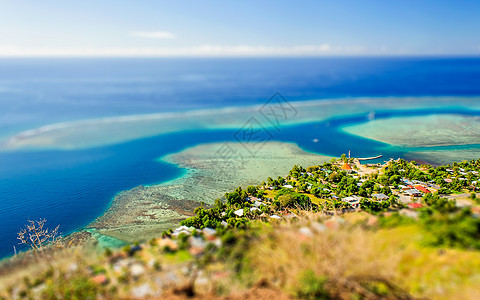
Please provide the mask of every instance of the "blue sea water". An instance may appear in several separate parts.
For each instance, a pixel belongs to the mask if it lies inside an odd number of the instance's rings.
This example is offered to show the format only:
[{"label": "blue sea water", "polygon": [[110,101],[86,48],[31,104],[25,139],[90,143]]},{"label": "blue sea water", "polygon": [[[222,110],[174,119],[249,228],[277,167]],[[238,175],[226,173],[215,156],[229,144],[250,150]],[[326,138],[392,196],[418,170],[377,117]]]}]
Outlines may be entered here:
[{"label": "blue sea water", "polygon": [[[179,111],[230,106],[261,104],[278,90],[290,101],[327,98],[397,96],[480,96],[480,58],[344,58],[200,59],[0,59],[0,139],[22,131],[57,122],[145,113]],[[27,219],[47,218],[50,225],[60,224],[62,232],[69,233],[86,225],[104,212],[115,193],[140,185],[164,182],[182,175],[185,171],[169,164],[160,162],[155,158],[204,142],[232,140],[235,130],[198,130],[166,134],[110,146],[68,151],[23,151],[0,152],[0,257],[13,254],[16,233]],[[391,148],[385,144],[340,132],[338,128],[342,125],[364,121],[364,115],[339,120],[285,127],[275,135],[275,140],[295,142],[306,151],[339,156],[348,147],[359,156],[376,154],[379,150],[392,157],[402,156],[406,150]],[[379,112],[376,117],[391,117],[393,112]],[[417,115],[428,114],[433,111],[416,111]],[[318,144],[311,141],[321,133]],[[457,111],[461,113],[477,114],[475,112]],[[435,111],[442,114],[451,111]],[[395,112],[399,115],[409,112]]]}]

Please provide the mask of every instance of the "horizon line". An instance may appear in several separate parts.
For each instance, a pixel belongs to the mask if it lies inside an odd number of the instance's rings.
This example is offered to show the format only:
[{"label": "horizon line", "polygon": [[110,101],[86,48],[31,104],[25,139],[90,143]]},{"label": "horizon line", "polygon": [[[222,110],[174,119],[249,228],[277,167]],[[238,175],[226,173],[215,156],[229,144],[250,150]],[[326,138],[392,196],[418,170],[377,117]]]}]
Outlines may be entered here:
[{"label": "horizon line", "polygon": [[480,54],[454,53],[456,54],[438,54],[434,53],[430,54],[421,53],[395,54],[389,53],[391,54],[328,54],[306,55],[264,55],[260,54],[244,55],[231,55],[227,54],[223,55],[108,55],[104,54],[68,55],[51,55],[47,54],[35,55],[6,55],[0,54],[0,59],[29,58],[219,58],[217,59],[226,58],[386,58],[390,57],[395,58],[409,57],[428,58],[459,57],[468,58],[480,58]]}]

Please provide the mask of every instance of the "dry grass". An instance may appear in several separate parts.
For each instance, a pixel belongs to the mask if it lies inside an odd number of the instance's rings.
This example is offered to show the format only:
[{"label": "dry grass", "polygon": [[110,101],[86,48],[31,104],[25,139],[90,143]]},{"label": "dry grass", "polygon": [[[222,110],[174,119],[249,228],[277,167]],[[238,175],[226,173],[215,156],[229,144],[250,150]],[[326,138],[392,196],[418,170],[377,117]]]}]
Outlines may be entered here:
[{"label": "dry grass", "polygon": [[[261,293],[272,293],[280,297],[295,296],[304,282],[305,275],[309,270],[316,278],[325,279],[325,289],[335,298],[350,299],[355,296],[371,299],[385,298],[408,299],[410,294],[414,297],[434,299],[476,299],[480,292],[480,252],[451,249],[430,248],[422,245],[422,233],[418,223],[390,228],[379,228],[376,217],[363,213],[353,213],[334,217],[308,212],[301,215],[299,219],[270,223],[257,223],[245,237],[250,241],[246,249],[241,242],[235,245],[233,250],[243,254],[240,259],[245,267],[238,274],[232,266],[232,262],[216,261],[207,265],[195,278],[195,290],[200,296],[214,295],[218,297],[234,295],[253,297],[263,288],[257,285],[260,281],[272,284]],[[155,246],[143,245],[143,250],[130,259],[145,266],[145,274],[137,279],[122,280],[125,272],[115,272],[111,261],[98,253],[79,247],[64,249],[53,254],[56,259],[42,259],[36,263],[15,264],[0,277],[0,292],[11,286],[24,290],[35,285],[24,282],[24,278],[44,278],[44,283],[61,281],[63,275],[92,277],[92,266],[103,267],[110,281],[106,288],[117,287],[115,291],[105,291],[117,298],[129,298],[129,289],[145,283],[155,287],[157,278],[166,283],[173,273],[177,279],[163,288],[191,282],[192,272],[183,273],[184,268],[191,265],[194,260],[185,250],[173,254],[163,253]],[[149,262],[157,262],[161,269],[157,269]],[[78,271],[69,272],[75,266]],[[53,273],[45,277],[46,272]]]},{"label": "dry grass", "polygon": [[[368,281],[391,285],[396,298],[407,297],[403,290],[416,297],[424,297],[436,299],[475,299],[475,295],[480,294],[480,253],[457,250],[443,250],[421,247],[421,235],[416,226],[403,226],[392,229],[373,230],[358,226],[343,225],[339,222],[327,222],[332,229],[321,231],[315,231],[312,225],[319,217],[312,214],[298,223],[281,224],[262,236],[249,253],[249,258],[258,278],[264,278],[293,294],[301,282],[301,277],[309,269],[318,276],[327,278],[330,288],[340,287],[343,291],[350,291],[367,297],[375,297],[362,289]],[[308,227],[312,234],[301,234],[299,228]]]},{"label": "dry grass", "polygon": [[[293,293],[297,287],[300,279],[306,270],[312,270],[317,276],[326,277],[331,282],[345,286],[352,285],[349,281],[353,279],[352,283],[358,278],[380,278],[390,281],[393,277],[399,259],[390,259],[395,257],[392,253],[381,258],[378,257],[378,248],[369,240],[367,232],[359,228],[351,230],[329,230],[325,232],[316,232],[311,236],[299,234],[298,230],[291,226],[282,226],[261,239],[252,254],[251,260],[254,265],[258,266],[256,272],[261,276]],[[389,251],[389,249],[382,249],[382,251]]]}]

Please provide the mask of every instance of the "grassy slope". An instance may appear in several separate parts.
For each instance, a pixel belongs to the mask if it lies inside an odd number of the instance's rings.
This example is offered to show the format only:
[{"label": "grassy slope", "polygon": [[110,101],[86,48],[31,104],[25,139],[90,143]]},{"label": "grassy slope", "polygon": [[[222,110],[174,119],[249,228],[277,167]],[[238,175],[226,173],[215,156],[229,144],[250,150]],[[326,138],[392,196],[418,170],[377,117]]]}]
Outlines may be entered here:
[{"label": "grassy slope", "polygon": [[[219,248],[229,255],[214,255],[207,260],[198,259],[185,250],[165,253],[157,242],[147,245],[132,257],[124,256],[121,251],[106,257],[81,248],[63,250],[57,253],[55,262],[42,261],[2,278],[1,284],[15,286],[9,290],[2,286],[3,291],[1,295],[7,297],[12,290],[27,290],[29,296],[35,288],[32,283],[37,281],[36,286],[46,285],[47,295],[60,295],[76,289],[81,289],[83,293],[97,293],[118,297],[130,297],[132,290],[145,283],[155,288],[155,278],[176,278],[162,288],[167,290],[177,286],[187,285],[193,273],[191,262],[203,267],[202,275],[196,278],[195,287],[199,293],[229,294],[245,291],[261,280],[268,282],[288,295],[298,296],[302,289],[309,289],[311,284],[306,283],[305,274],[312,272],[317,277],[326,279],[322,286],[331,296],[347,298],[353,295],[376,296],[387,295],[401,297],[405,291],[414,296],[436,299],[471,299],[480,292],[480,279],[478,272],[480,265],[480,252],[454,249],[440,249],[422,245],[422,231],[418,224],[412,223],[391,228],[379,226],[379,219],[363,213],[352,213],[341,217],[326,218],[319,214],[307,213],[295,221],[283,221],[270,224],[260,222],[245,234],[239,234],[235,246]],[[134,277],[127,267],[139,263],[144,269],[144,273]],[[109,278],[109,284],[103,285],[94,283],[95,274],[104,274]],[[119,272],[114,257],[129,262]],[[76,281],[61,281],[61,277],[76,278]],[[184,268],[190,268],[186,274]],[[25,286],[30,281],[30,287]]]}]

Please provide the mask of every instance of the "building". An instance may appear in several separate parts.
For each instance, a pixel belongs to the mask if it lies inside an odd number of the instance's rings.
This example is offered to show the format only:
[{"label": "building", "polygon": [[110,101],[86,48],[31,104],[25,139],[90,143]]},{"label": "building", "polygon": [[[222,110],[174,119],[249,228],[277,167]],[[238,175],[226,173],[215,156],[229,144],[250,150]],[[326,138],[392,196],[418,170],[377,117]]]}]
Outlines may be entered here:
[{"label": "building", "polygon": [[344,165],[340,168],[343,170],[347,172],[347,173],[351,173],[353,171],[349,164],[348,163],[344,163]]},{"label": "building", "polygon": [[414,209],[420,208],[424,206],[423,205],[419,203],[410,203],[408,204],[409,208]]},{"label": "building", "polygon": [[424,193],[430,193],[432,192],[423,186],[419,185],[418,185],[414,187],[416,188],[415,189]]},{"label": "building", "polygon": [[405,190],[405,195],[409,196],[418,197],[422,196],[422,193],[416,189]]},{"label": "building", "polygon": [[342,198],[341,201],[349,203],[353,208],[357,208],[361,205],[360,204],[361,197],[354,195],[351,196]]},{"label": "building", "polygon": [[372,194],[372,197],[376,198],[379,201],[384,201],[389,199],[389,197],[383,193],[378,193],[376,194]]}]

